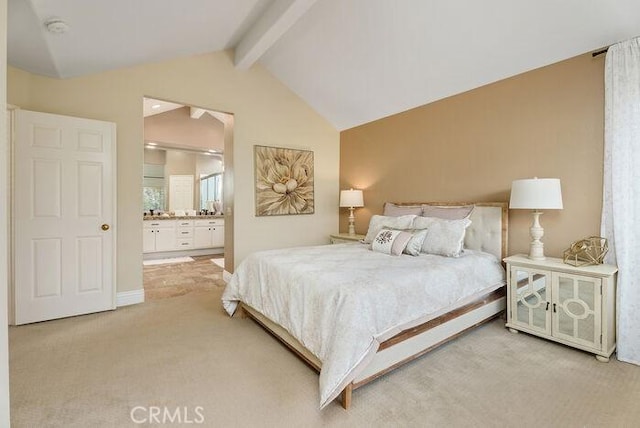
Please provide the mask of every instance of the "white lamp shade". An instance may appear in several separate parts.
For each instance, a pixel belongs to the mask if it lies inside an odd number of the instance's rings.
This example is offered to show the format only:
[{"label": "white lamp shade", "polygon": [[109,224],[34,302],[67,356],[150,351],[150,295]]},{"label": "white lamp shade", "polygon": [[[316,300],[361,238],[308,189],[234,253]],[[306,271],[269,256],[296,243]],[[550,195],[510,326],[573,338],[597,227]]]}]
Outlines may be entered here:
[{"label": "white lamp shade", "polygon": [[551,178],[537,179],[539,178],[516,180],[512,182],[510,202],[509,207],[512,209],[563,209],[563,205],[561,187],[559,179]]},{"label": "white lamp shade", "polygon": [[363,200],[363,194],[362,190],[357,190],[352,189],[348,190],[342,190],[340,193],[340,207],[364,207]]}]

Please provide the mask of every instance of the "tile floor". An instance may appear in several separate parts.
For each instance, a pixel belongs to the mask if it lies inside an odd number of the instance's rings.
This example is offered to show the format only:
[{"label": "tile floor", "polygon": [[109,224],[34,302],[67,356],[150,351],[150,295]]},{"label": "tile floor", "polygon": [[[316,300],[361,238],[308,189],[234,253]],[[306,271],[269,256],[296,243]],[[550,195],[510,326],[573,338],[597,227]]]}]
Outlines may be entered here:
[{"label": "tile floor", "polygon": [[143,283],[146,300],[160,299],[182,295],[193,292],[199,292],[208,291],[217,288],[224,288],[225,284],[222,278],[223,272],[222,268],[213,263],[210,259],[223,257],[223,255],[193,256],[194,261],[190,262],[154,265],[143,267]]}]

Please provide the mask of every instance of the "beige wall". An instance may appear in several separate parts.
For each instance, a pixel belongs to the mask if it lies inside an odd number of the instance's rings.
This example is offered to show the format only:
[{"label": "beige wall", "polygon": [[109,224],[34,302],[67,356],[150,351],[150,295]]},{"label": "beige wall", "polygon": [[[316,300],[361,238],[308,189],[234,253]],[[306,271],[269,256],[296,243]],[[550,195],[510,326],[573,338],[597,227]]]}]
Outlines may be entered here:
[{"label": "beige wall", "polygon": [[0,426],[10,426],[9,403],[8,341],[8,303],[7,299],[8,285],[8,151],[7,131],[5,118],[7,94],[6,85],[6,58],[7,0],[0,0],[0,114],[2,118],[0,122]]},{"label": "beige wall", "polygon": [[144,163],[156,165],[166,165],[166,151],[161,149],[148,149],[144,148]]},{"label": "beige wall", "polygon": [[[514,179],[535,177],[557,177],[561,179],[565,209],[561,211],[547,211],[541,219],[545,232],[544,240],[547,255],[560,256],[572,241],[591,235],[598,235],[602,200],[603,144],[603,56],[593,58],[587,54],[536,70],[402,113],[341,132],[340,188],[364,188],[365,207],[356,211],[356,230],[363,234],[366,230],[370,215],[382,212],[383,201],[508,201],[511,183]],[[530,212],[522,210],[510,210],[510,253],[528,252]],[[342,232],[347,229],[346,216],[342,211],[340,223]]]},{"label": "beige wall", "polygon": [[[223,204],[225,215],[231,212],[235,212],[234,198],[235,190],[235,182],[234,151],[233,147],[235,122],[234,116],[228,115],[224,117],[224,153],[223,194]],[[234,242],[235,236],[234,232],[235,228],[234,216],[225,218],[225,245],[231,242]],[[235,257],[234,253],[225,252],[224,262],[226,271],[232,272],[235,265]]]},{"label": "beige wall", "polygon": [[[233,186],[233,204],[225,204],[226,208],[235,210],[229,222],[233,228],[225,237],[233,236],[235,262],[239,262],[250,252],[261,249],[324,243],[338,225],[337,204],[339,161],[339,133],[315,112],[259,65],[247,71],[235,70],[231,52],[219,52],[171,61],[106,72],[84,77],[61,80],[32,75],[10,68],[9,75],[10,101],[31,110],[111,121],[117,124],[118,199],[117,291],[139,290],[142,286],[142,198],[143,131],[142,98],[147,96],[234,114],[233,143],[225,141],[225,149],[232,146],[233,180],[224,180]],[[255,217],[253,183],[253,144],[273,145],[313,150],[315,154],[316,182],[316,214],[308,216]]]},{"label": "beige wall", "polygon": [[190,116],[190,107],[184,107],[144,118],[144,140],[198,148],[206,150],[211,149],[223,151],[224,147],[224,124],[207,113],[203,114],[199,119],[192,119]]}]

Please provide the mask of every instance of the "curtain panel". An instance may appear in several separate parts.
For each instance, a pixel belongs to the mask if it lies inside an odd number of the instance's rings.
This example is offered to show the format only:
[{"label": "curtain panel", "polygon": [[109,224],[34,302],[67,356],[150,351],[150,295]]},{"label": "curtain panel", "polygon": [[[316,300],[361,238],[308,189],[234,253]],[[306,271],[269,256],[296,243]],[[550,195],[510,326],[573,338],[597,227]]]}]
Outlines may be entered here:
[{"label": "curtain panel", "polygon": [[601,228],[602,236],[608,238],[610,249],[606,262],[618,265],[617,302],[618,328],[617,337],[617,356],[619,360],[640,365],[640,37],[611,46],[608,50],[605,62],[605,122],[603,207]]}]

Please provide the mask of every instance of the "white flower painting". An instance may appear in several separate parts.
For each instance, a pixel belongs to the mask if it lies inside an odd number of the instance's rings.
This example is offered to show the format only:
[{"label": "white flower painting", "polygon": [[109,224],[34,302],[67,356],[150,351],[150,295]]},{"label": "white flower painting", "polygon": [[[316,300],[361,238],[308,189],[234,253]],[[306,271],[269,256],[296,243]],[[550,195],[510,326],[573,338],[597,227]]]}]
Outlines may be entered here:
[{"label": "white flower painting", "polygon": [[255,146],[256,216],[262,216],[304,214],[314,214],[314,176],[313,151],[261,146]]}]

